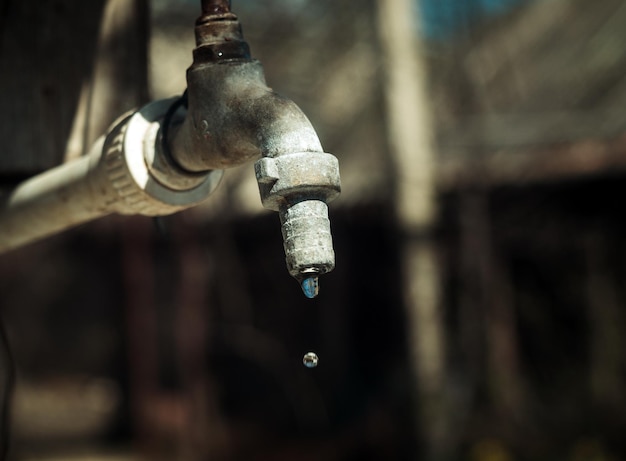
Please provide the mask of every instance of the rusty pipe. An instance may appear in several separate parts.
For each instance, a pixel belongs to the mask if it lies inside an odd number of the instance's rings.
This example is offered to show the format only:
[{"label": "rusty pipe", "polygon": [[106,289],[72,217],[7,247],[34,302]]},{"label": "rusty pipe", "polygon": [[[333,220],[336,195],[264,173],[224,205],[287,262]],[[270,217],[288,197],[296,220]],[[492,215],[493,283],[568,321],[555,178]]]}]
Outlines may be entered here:
[{"label": "rusty pipe", "polygon": [[230,12],[230,8],[231,2],[228,0],[202,0],[201,4],[202,10],[203,15],[207,15],[220,14]]}]

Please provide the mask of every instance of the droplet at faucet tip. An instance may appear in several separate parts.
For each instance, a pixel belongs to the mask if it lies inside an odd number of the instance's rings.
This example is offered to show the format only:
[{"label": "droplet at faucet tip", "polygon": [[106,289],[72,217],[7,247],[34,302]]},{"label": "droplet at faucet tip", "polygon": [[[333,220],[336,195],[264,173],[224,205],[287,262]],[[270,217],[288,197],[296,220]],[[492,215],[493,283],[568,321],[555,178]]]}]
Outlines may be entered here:
[{"label": "droplet at faucet tip", "polygon": [[304,294],[307,298],[311,299],[316,297],[319,293],[319,280],[317,276],[306,277],[301,283],[301,286]]}]

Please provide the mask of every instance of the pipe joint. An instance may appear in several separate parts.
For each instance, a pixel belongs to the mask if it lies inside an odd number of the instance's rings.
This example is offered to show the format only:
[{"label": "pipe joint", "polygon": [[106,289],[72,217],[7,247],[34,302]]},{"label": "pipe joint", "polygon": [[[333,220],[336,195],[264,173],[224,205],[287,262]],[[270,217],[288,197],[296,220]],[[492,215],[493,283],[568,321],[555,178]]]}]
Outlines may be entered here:
[{"label": "pipe joint", "polygon": [[262,202],[265,208],[276,211],[304,200],[320,200],[327,203],[336,198],[341,192],[338,161],[336,157],[330,154],[321,152],[301,152],[297,153],[285,154],[275,158],[267,157],[262,158],[255,163],[255,172],[259,187]]},{"label": "pipe joint", "polygon": [[140,214],[148,216],[167,215],[194,205],[205,199],[218,185],[223,172],[217,169],[199,174],[184,171],[168,158],[162,143],[162,128],[164,116],[175,100],[160,100],[147,105],[113,128],[105,142],[101,164],[107,186],[114,191],[111,207],[120,214]]},{"label": "pipe joint", "polygon": [[317,135],[310,122],[295,103],[276,94],[266,85],[262,67],[257,60],[231,61],[193,65],[187,72],[188,92],[188,108],[184,123],[172,126],[172,135],[168,141],[173,158],[184,170],[199,172],[211,169],[224,169],[255,161],[260,157],[275,157],[292,152],[321,152],[322,148]]}]

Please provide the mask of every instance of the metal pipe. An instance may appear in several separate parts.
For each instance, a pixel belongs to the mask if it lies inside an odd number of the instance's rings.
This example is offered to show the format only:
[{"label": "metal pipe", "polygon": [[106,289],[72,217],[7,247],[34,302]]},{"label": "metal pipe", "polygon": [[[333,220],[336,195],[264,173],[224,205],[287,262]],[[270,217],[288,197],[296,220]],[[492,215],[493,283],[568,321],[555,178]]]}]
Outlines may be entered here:
[{"label": "metal pipe", "polygon": [[94,149],[91,154],[73,162],[60,166],[28,180],[19,185],[7,199],[0,217],[0,252],[23,245],[27,243],[61,231],[77,224],[91,220],[109,213],[105,205],[106,195],[94,194],[89,175],[90,165],[99,154],[102,147],[102,140]]},{"label": "metal pipe", "polygon": [[202,0],[201,4],[202,6],[202,11],[203,15],[208,15],[225,13],[230,12],[230,8],[231,2],[228,0]]},{"label": "metal pipe", "polygon": [[[198,175],[181,172],[163,162],[158,150],[161,144],[160,129],[167,110],[172,104],[173,100],[163,100],[147,105],[139,111],[118,121],[106,136],[98,140],[88,155],[38,175],[18,185],[4,202],[0,211],[0,253],[4,252],[80,224],[115,212],[123,214],[142,214],[148,216],[166,215],[197,204],[209,195],[219,183],[222,172],[217,170]],[[164,185],[162,177],[166,171],[171,183]]]},{"label": "metal pipe", "polygon": [[319,139],[309,120],[295,103],[278,95],[266,86],[262,67],[257,60],[243,60],[225,65],[218,63],[193,66],[188,70],[188,111],[183,123],[173,128],[169,144],[173,158],[186,170],[198,172],[214,169],[226,169],[265,157],[274,157],[293,152],[324,152]]}]

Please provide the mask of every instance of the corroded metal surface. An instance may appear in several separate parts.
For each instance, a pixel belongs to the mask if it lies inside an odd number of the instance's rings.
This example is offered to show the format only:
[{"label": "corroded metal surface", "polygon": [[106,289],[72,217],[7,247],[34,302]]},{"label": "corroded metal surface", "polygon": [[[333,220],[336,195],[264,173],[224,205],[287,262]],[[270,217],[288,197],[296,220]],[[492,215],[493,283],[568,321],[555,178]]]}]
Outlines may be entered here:
[{"label": "corroded metal surface", "polygon": [[296,104],[272,91],[266,84],[262,67],[258,61],[251,59],[236,16],[225,10],[207,12],[206,6],[216,7],[218,2],[204,2],[203,7],[204,14],[196,23],[197,46],[194,52],[194,61],[187,73],[188,111],[182,124],[171,126],[171,136],[167,141],[173,157],[185,171],[200,172],[215,169],[225,169],[257,160],[255,167],[262,202],[265,207],[279,212],[289,273],[300,281],[311,280],[317,284],[317,275],[332,271],[335,262],[327,203],[337,197],[341,190],[337,158],[324,152],[314,128]]},{"label": "corroded metal surface", "polygon": [[201,5],[203,14],[208,15],[212,14],[225,13],[230,11],[230,4],[231,4],[230,0],[202,0]]}]

